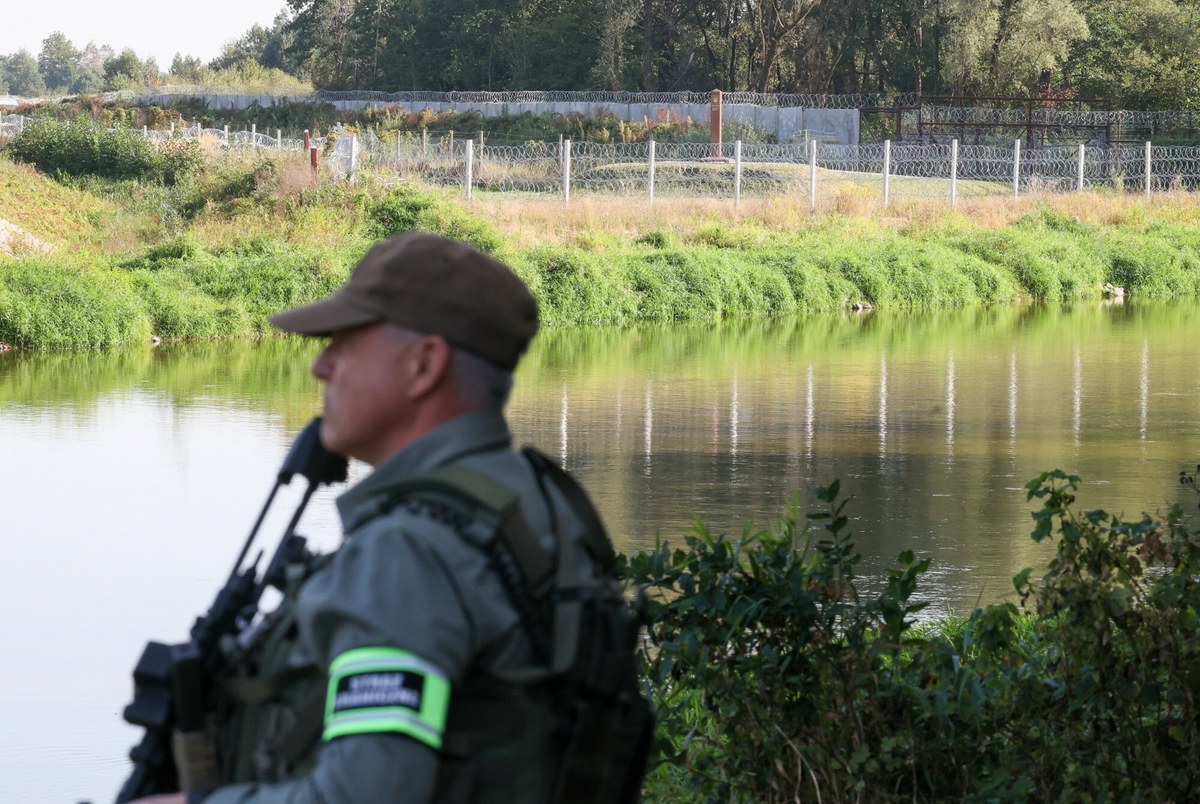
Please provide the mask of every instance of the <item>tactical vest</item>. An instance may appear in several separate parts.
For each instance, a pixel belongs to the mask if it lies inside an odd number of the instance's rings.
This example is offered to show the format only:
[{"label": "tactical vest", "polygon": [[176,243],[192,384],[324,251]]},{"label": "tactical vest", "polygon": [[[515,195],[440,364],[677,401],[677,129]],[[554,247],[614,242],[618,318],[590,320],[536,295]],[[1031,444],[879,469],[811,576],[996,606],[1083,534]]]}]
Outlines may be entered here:
[{"label": "tactical vest", "polygon": [[[548,555],[521,515],[516,493],[481,473],[459,465],[443,466],[404,482],[391,493],[375,517],[402,506],[442,522],[486,553],[520,621],[535,658],[532,666],[496,673],[484,671],[482,656],[452,692],[434,801],[451,803],[512,802],[511,789],[537,792],[521,799],[581,804],[622,804],[637,801],[654,724],[652,709],[639,692],[634,651],[640,621],[618,579],[614,552],[595,509],[575,481],[541,453],[525,448],[551,513],[558,555]],[[278,781],[306,774],[315,763],[323,722],[327,679],[324,668],[289,668],[287,659],[296,635],[295,602],[303,582],[327,565],[332,556],[318,556],[289,568],[281,605],[242,640],[248,648],[239,673],[222,685],[227,703],[221,734],[223,782]],[[549,492],[553,487],[586,528],[585,547],[591,562],[580,562]]]}]

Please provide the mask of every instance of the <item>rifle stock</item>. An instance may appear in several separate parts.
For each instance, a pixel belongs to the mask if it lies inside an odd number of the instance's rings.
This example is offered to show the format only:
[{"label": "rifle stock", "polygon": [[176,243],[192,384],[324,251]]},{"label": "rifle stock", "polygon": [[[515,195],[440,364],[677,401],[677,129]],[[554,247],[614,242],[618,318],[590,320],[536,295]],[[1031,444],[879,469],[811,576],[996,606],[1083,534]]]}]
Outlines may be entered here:
[{"label": "rifle stock", "polygon": [[[172,737],[175,732],[194,733],[205,728],[213,682],[224,669],[227,660],[221,646],[225,635],[235,636],[253,617],[266,586],[276,584],[286,564],[303,556],[305,540],[293,531],[317,486],[346,480],[347,460],[325,450],[318,440],[320,417],[307,425],[294,442],[278,474],[277,479],[226,582],[205,614],[195,619],[188,642],[172,645],[149,641],[134,670],[134,699],[123,711],[125,721],[146,729],[142,739],[129,753],[134,766],[117,795],[117,804],[156,794],[179,791],[180,775],[172,749]],[[288,484],[296,474],[304,476],[310,483],[271,561],[260,579],[257,560],[248,568],[241,567],[280,486]]]}]

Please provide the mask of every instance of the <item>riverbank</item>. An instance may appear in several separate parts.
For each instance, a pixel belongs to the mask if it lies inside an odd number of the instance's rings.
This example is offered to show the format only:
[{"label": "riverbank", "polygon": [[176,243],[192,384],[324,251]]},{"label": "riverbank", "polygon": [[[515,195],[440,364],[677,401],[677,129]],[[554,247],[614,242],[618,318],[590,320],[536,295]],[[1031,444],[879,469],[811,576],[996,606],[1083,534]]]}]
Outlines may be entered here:
[{"label": "riverbank", "polygon": [[831,212],[812,216],[801,204],[784,200],[745,203],[735,211],[730,203],[671,200],[649,206],[640,200],[584,199],[564,208],[556,202],[487,197],[468,204],[455,194],[425,187],[315,184],[297,159],[261,154],[215,157],[197,178],[169,187],[82,177],[57,184],[28,167],[0,159],[0,216],[53,246],[55,253],[0,255],[0,341],[22,348],[103,348],[165,340],[253,337],[267,332],[270,312],[319,297],[338,285],[370,244],[396,230],[419,228],[467,240],[511,263],[536,294],[547,326],[602,326],[834,312],[859,308],[911,309],[1098,298],[1105,283],[1123,287],[1133,298],[1200,295],[1200,205],[1188,195],[1170,195],[1148,201],[1101,193],[1023,201],[977,199],[953,212],[930,202],[907,202],[884,212],[852,192]]}]

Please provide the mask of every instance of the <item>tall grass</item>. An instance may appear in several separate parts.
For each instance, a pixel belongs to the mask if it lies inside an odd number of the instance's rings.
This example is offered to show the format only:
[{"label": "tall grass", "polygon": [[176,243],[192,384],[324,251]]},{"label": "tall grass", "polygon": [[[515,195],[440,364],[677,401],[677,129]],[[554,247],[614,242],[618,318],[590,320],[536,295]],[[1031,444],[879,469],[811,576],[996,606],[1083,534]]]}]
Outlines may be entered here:
[{"label": "tall grass", "polygon": [[[1034,199],[971,199],[952,212],[942,203],[901,200],[884,216],[823,211],[813,215],[802,199],[748,200],[735,209],[728,202],[664,199],[648,207],[641,199],[584,199],[569,205],[494,198],[465,202],[456,191],[408,184],[387,186],[367,176],[354,185],[313,177],[304,161],[289,154],[208,153],[201,172],[175,184],[86,176],[55,181],[0,159],[0,180],[18,188],[10,196],[36,205],[38,227],[1,193],[0,213],[61,248],[58,254],[38,260],[14,258],[0,265],[0,289],[4,294],[0,339],[30,347],[117,345],[146,338],[195,339],[255,336],[268,330],[267,317],[278,309],[313,299],[335,287],[370,244],[394,232],[418,228],[465,240],[511,264],[533,289],[547,326],[610,326],[641,322],[700,321],[841,311],[855,304],[905,310],[1003,304],[1025,300],[1060,302],[1097,296],[1106,281],[1124,287],[1133,297],[1200,294],[1200,202],[1189,196],[1164,196],[1148,201],[1101,193]],[[104,299],[85,320],[56,309],[59,298],[83,299],[86,293]],[[39,196],[53,201],[37,208]]]}]

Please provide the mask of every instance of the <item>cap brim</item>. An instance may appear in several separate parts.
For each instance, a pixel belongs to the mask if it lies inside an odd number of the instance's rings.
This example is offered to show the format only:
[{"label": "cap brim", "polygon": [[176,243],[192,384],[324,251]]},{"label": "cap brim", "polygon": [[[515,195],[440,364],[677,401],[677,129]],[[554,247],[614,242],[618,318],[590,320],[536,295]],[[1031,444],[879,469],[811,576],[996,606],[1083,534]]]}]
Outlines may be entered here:
[{"label": "cap brim", "polygon": [[270,316],[269,321],[276,327],[282,330],[310,336],[326,336],[338,331],[362,326],[382,320],[382,316],[353,303],[340,294],[335,294],[325,299]]}]

